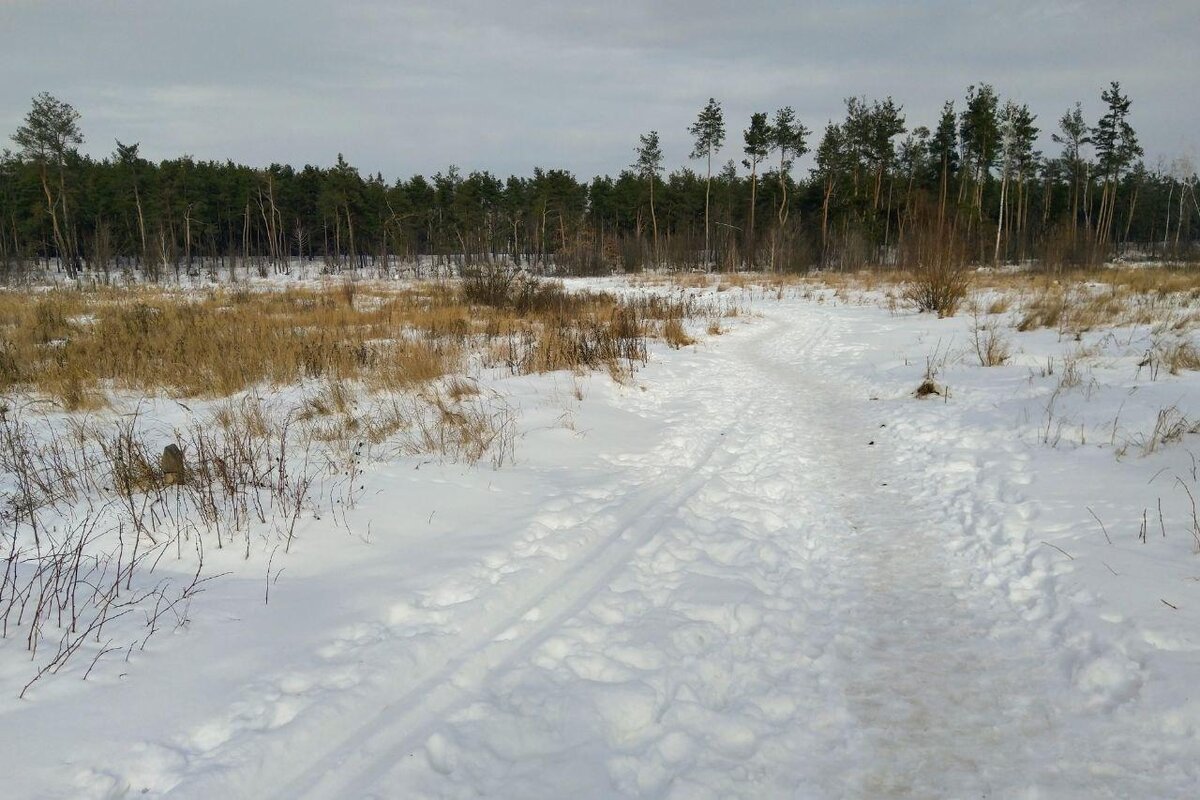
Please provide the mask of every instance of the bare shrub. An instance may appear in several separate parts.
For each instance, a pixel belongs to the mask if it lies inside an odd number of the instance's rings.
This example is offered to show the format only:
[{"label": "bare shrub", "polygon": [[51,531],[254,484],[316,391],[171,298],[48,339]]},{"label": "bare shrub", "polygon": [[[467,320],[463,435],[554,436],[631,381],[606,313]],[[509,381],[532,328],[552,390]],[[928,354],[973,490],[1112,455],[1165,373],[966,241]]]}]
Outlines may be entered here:
[{"label": "bare shrub", "polygon": [[1011,351],[1008,341],[1000,334],[999,327],[995,320],[983,322],[975,315],[972,330],[972,341],[975,352],[981,366],[988,367],[1002,366],[1007,363],[1011,355]]},{"label": "bare shrub", "polygon": [[490,264],[465,271],[462,280],[463,296],[468,302],[495,307],[502,307],[508,304],[515,273],[501,265]]},{"label": "bare shrub", "polygon": [[970,282],[970,274],[967,267],[966,243],[953,226],[946,224],[928,202],[921,202],[913,209],[911,233],[904,238],[903,248],[898,254],[898,264],[909,271],[909,278],[903,289],[903,298],[921,312],[937,313],[939,317],[952,317],[966,297]]},{"label": "bare shrub", "polygon": [[[20,693],[22,697],[41,677],[59,672],[82,653],[91,657],[84,678],[105,654],[143,648],[150,637],[168,621],[178,626],[186,619],[186,604],[203,582],[199,568],[189,580],[151,578],[170,542],[149,535],[145,504],[126,505],[116,492],[90,482],[106,465],[95,443],[84,439],[84,427],[69,424],[64,433],[50,426],[36,427],[17,412],[5,412],[0,429],[6,455],[0,462],[4,474],[0,555],[4,572],[0,585],[0,638],[19,636],[35,669]],[[125,463],[107,466],[130,483],[144,480],[128,458]],[[132,519],[124,510],[141,515]],[[196,561],[202,567],[202,551]]]},{"label": "bare shrub", "polygon": [[955,315],[960,305],[967,295],[970,283],[969,274],[965,267],[943,263],[934,262],[921,265],[914,270],[909,284],[904,288],[903,297],[919,311],[935,313],[940,317],[950,317]]}]

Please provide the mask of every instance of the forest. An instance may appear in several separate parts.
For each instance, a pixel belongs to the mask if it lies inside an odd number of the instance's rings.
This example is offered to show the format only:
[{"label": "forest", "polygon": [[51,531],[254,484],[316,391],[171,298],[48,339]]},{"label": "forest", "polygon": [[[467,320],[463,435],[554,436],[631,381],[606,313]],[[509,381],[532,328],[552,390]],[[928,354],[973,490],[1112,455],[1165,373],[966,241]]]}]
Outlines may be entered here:
[{"label": "forest", "polygon": [[[846,98],[844,117],[813,131],[789,108],[753,114],[741,131],[710,98],[689,130],[694,143],[689,166],[666,173],[659,133],[650,130],[631,143],[631,164],[617,173],[584,180],[561,168],[536,168],[530,176],[507,176],[455,168],[390,182],[349,163],[339,154],[332,167],[272,165],[262,168],[182,156],[156,163],[141,156],[139,143],[116,142],[114,152],[99,160],[78,151],[84,139],[79,111],[48,93],[39,94],[0,157],[0,280],[15,281],[50,268],[69,276],[126,274],[159,281],[184,275],[288,272],[297,260],[315,261],[328,271],[373,270],[385,275],[406,264],[453,272],[481,263],[514,263],[545,274],[583,275],[646,269],[806,271],[810,269],[909,268],[927,264],[1026,265],[1050,270],[1095,265],[1120,257],[1189,262],[1197,257],[1196,167],[1186,156],[1148,168],[1131,121],[1131,100],[1115,81],[1100,92],[1102,114],[1090,121],[1078,102],[1050,123],[987,84],[971,85],[963,98],[947,101],[933,125],[911,125],[902,106],[892,99]],[[1036,149],[1045,128],[1056,152]],[[808,154],[812,166],[801,176],[795,162]]]}]

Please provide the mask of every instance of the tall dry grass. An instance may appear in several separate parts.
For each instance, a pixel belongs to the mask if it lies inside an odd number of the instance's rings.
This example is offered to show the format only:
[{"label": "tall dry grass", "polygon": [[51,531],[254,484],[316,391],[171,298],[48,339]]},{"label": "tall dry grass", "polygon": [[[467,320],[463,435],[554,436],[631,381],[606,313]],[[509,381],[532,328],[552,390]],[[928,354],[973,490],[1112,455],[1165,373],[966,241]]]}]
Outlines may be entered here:
[{"label": "tall dry grass", "polygon": [[481,281],[401,287],[348,284],[331,287],[259,291],[217,288],[197,294],[154,289],[76,291],[0,292],[0,392],[29,391],[46,395],[68,410],[101,406],[112,392],[210,398],[229,396],[252,387],[288,385],[304,379],[362,382],[374,390],[408,389],[462,370],[472,354],[505,353],[504,362],[518,373],[566,369],[627,369],[645,358],[647,340],[667,336],[673,345],[681,341],[678,324],[692,313],[686,301],[657,298],[630,300],[599,292],[568,292],[559,284],[532,280]]}]

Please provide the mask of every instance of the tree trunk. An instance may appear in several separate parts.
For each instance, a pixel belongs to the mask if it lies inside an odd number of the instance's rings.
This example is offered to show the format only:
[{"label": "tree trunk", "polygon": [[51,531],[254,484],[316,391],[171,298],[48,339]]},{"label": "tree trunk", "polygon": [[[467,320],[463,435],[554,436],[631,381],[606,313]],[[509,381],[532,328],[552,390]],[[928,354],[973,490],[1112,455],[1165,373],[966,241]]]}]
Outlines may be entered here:
[{"label": "tree trunk", "polygon": [[707,160],[706,188],[705,199],[705,251],[704,255],[705,265],[705,270],[708,271],[712,262],[712,253],[710,243],[710,204],[711,182],[712,147],[708,147]]},{"label": "tree trunk", "polygon": [[62,207],[62,227],[64,232],[61,234],[66,250],[64,255],[67,261],[67,268],[69,277],[75,277],[78,271],[77,253],[74,245],[69,212],[68,198],[65,186],[65,167],[60,158],[58,166],[59,172],[59,202]]},{"label": "tree trunk", "polygon": [[661,263],[659,248],[659,238],[654,199],[654,176],[651,172],[650,179],[650,206],[652,221],[652,225],[654,240],[654,250],[655,268],[657,269]]},{"label": "tree trunk", "polygon": [[822,224],[821,228],[822,242],[822,264],[826,265],[828,249],[828,227],[829,211],[834,185],[832,175],[826,179],[826,183],[822,207]]},{"label": "tree trunk", "polygon": [[[54,198],[49,184],[47,172],[44,166],[41,171],[41,181],[46,200],[48,213],[50,214],[55,245],[61,266],[66,260],[66,246],[60,227],[57,210],[57,202]],[[71,267],[67,266],[69,276]]]},{"label": "tree trunk", "polygon": [[752,172],[751,179],[752,191],[750,209],[748,236],[747,240],[748,244],[746,258],[749,269],[754,270],[756,257],[755,250],[755,225],[756,203],[756,173],[757,161],[752,162]]},{"label": "tree trunk", "polygon": [[1001,191],[995,243],[993,263],[997,266],[999,265],[1000,249],[1002,233],[1004,225],[1005,210],[1008,180],[1008,170],[1006,165],[1002,178]]},{"label": "tree trunk", "polygon": [[139,231],[141,246],[141,258],[142,266],[144,269],[148,258],[148,252],[145,223],[143,211],[140,199],[140,194],[137,186],[135,182],[134,186],[135,206],[137,211]]}]

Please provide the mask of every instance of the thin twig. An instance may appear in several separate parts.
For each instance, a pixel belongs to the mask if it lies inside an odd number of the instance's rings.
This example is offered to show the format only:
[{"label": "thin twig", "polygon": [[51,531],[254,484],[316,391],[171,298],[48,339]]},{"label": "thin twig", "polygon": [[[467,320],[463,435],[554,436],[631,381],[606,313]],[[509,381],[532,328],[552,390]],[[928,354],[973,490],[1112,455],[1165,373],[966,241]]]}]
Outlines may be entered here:
[{"label": "thin twig", "polygon": [[1058,551],[1064,555],[1067,556],[1069,560],[1074,560],[1074,557],[1072,556],[1060,547],[1045,541],[1041,541],[1041,544],[1048,546]]},{"label": "thin twig", "polygon": [[1090,507],[1086,508],[1093,517],[1100,525],[1108,543],[1112,545],[1112,540],[1108,533],[1106,528],[1104,524],[1100,519]]}]

